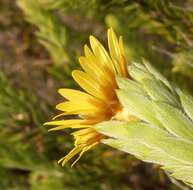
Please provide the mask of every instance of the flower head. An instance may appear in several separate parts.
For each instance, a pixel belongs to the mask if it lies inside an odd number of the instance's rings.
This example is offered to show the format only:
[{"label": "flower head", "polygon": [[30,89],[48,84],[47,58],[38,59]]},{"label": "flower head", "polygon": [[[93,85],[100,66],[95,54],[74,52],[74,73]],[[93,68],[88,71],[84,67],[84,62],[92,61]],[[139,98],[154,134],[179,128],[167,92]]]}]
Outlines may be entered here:
[{"label": "flower head", "polygon": [[49,130],[51,131],[60,130],[67,128],[77,129],[73,134],[75,141],[75,147],[64,157],[60,161],[63,165],[76,155],[76,158],[73,164],[81,157],[83,153],[90,149],[99,143],[105,136],[97,132],[92,126],[100,122],[113,119],[111,118],[119,118],[122,108],[116,94],[117,85],[115,77],[118,75],[124,77],[129,77],[127,69],[127,63],[123,45],[122,37],[117,38],[113,30],[114,29],[108,29],[108,42],[109,54],[99,41],[94,36],[90,36],[90,49],[86,44],[84,47],[84,51],[85,55],[79,58],[79,61],[83,71],[75,70],[71,73],[74,79],[84,91],[69,89],[59,89],[59,92],[67,101],[60,103],[55,107],[63,113],[58,116],[71,115],[77,115],[79,118],[54,121],[46,123],[46,125],[51,125],[56,126]]}]

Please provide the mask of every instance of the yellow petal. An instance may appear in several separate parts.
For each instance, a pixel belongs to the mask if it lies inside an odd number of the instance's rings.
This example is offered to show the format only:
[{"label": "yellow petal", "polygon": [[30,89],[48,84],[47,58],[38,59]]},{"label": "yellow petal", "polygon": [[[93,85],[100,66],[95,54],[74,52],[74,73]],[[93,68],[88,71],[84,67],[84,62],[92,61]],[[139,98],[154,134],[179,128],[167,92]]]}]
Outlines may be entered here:
[{"label": "yellow petal", "polygon": [[79,147],[75,147],[64,157],[57,162],[60,163],[62,162],[62,166],[63,166],[72,158],[77,154],[84,148],[80,146]]},{"label": "yellow petal", "polygon": [[72,125],[84,123],[85,121],[81,119],[69,119],[67,120],[60,120],[48,122],[44,123],[44,125]]},{"label": "yellow petal", "polygon": [[76,124],[74,125],[63,125],[52,128],[47,131],[53,131],[60,130],[68,128],[75,129],[83,128],[87,128],[91,126],[87,125]]},{"label": "yellow petal", "polygon": [[119,38],[119,46],[121,55],[125,57],[126,60],[125,48],[124,47],[123,38],[121,35]]},{"label": "yellow petal", "polygon": [[59,110],[71,112],[68,114],[82,114],[78,112],[78,110],[83,111],[83,110],[87,111],[87,109],[94,110],[100,111],[98,110],[101,109],[106,109],[106,104],[104,101],[97,99],[99,98],[94,97],[91,95],[87,93],[82,92],[82,91],[70,89],[59,89],[58,93],[59,92],[63,97],[71,101],[68,103],[62,103],[60,106],[60,103],[57,107]]},{"label": "yellow petal", "polygon": [[92,63],[93,62],[89,62],[87,58],[82,56],[79,58],[79,62],[84,71],[88,74],[92,74],[96,79],[100,79],[100,78],[104,77],[104,73],[101,71],[97,65]]},{"label": "yellow petal", "polygon": [[[96,63],[89,62],[87,57],[81,57],[80,59],[80,63],[82,67],[86,72],[87,76],[91,78],[89,79],[93,79],[93,83],[94,81],[97,87],[98,85],[101,93],[102,92],[105,98],[102,100],[106,100],[108,101],[112,99],[111,96],[111,94],[114,94],[114,89],[118,88],[115,80],[115,74],[114,74],[107,69],[102,71],[102,70],[99,69],[100,67],[103,68],[103,66],[101,66],[98,64],[99,66],[96,67],[97,64]],[[90,52],[90,50],[85,47],[85,51],[88,55]],[[97,72],[100,71],[102,72]],[[114,95],[112,96],[115,97]],[[98,69],[97,71],[97,67]]]},{"label": "yellow petal", "polygon": [[81,124],[77,124],[70,127],[73,129],[78,128],[76,129],[83,128],[89,128],[93,126],[91,125],[87,125]]},{"label": "yellow petal", "polygon": [[102,70],[101,68],[104,68],[99,65],[101,64],[94,63],[90,61],[89,60],[87,57],[83,57],[83,56],[79,58],[79,61],[81,66],[86,73],[96,79],[99,83],[107,85],[111,85],[112,87],[112,79],[110,83],[110,81],[107,74],[104,69]]},{"label": "yellow petal", "polygon": [[72,133],[72,135],[77,136],[85,135],[93,132],[93,131],[97,132],[92,128],[88,128],[80,130],[79,130]]},{"label": "yellow petal", "polygon": [[60,126],[59,126],[52,128],[47,131],[51,132],[49,131],[55,131],[65,129],[70,127],[67,125],[62,125]]},{"label": "yellow petal", "polygon": [[68,116],[73,115],[79,115],[79,117],[86,117],[84,116],[88,117],[93,115],[100,114],[96,111],[94,112],[90,110],[75,110],[73,111],[65,112],[61,114],[57,115],[54,117],[53,118],[54,121],[56,119],[63,116],[67,116],[68,114]]},{"label": "yellow petal", "polygon": [[108,30],[108,45],[110,54],[112,59],[114,63],[118,74],[121,74],[120,63],[121,52],[120,51],[118,40],[112,28]]},{"label": "yellow petal", "polygon": [[105,81],[108,81],[109,85],[114,86],[116,82],[115,81],[114,73],[110,72],[112,71],[107,68],[109,67],[104,67],[103,63],[102,63],[99,61],[97,59],[93,54],[91,50],[89,49],[87,45],[85,45],[84,48],[85,56],[88,61],[88,65],[89,63],[93,69],[94,70],[98,73],[99,76],[105,79]]},{"label": "yellow petal", "polygon": [[52,118],[52,120],[54,120],[60,117],[64,116],[78,114],[73,112],[68,112],[66,113],[62,113],[57,115]]},{"label": "yellow petal", "polygon": [[122,35],[119,39],[119,44],[121,55],[120,65],[122,74],[120,75],[124,77],[129,77],[128,71],[127,68],[127,63],[128,65],[126,57],[123,43],[123,40]]},{"label": "yellow petal", "polygon": [[74,146],[83,145],[85,144],[86,145],[91,141],[95,141],[95,140],[98,135],[94,133],[90,133],[82,136],[77,136],[74,144],[76,145]]},{"label": "yellow petal", "polygon": [[104,95],[100,87],[99,83],[97,83],[97,81],[92,78],[87,74],[83,72],[78,70],[74,70],[72,73],[72,75],[75,81],[86,91],[92,95],[100,99],[106,100],[107,99]]},{"label": "yellow petal", "polygon": [[80,161],[79,160],[85,152],[89,150],[98,144],[100,142],[95,142],[97,143],[94,143],[90,145],[83,148],[78,157],[72,164],[71,167],[72,167],[78,162],[76,161]]},{"label": "yellow petal", "polygon": [[98,62],[96,57],[87,45],[85,45],[84,48],[85,58],[87,59],[88,63],[88,64],[92,65],[94,71],[95,69],[97,73],[99,73],[100,76],[102,76],[106,77],[107,80],[109,78],[105,75],[105,73],[106,75],[105,70],[103,66],[103,63]]},{"label": "yellow petal", "polygon": [[64,97],[69,100],[74,101],[79,101],[79,100],[83,101],[87,101],[89,99],[93,99],[93,96],[90,95],[84,92],[78,90],[63,88],[61,89],[59,89],[58,92]]},{"label": "yellow petal", "polygon": [[69,101],[63,102],[57,105],[56,104],[56,109],[61,110],[59,111],[71,112],[75,111],[76,112],[79,110],[88,110],[92,111],[100,109],[98,108],[94,105],[86,101],[81,101],[83,100],[79,99],[80,100],[79,102],[75,102]]},{"label": "yellow petal", "polygon": [[105,84],[107,83],[102,84],[97,81],[89,75],[88,74],[78,70],[76,70],[72,72],[72,75],[73,77],[80,86],[86,91],[97,98],[100,98],[98,99],[108,102],[106,103],[111,103],[112,100],[113,102],[116,98],[115,90],[117,87],[116,83],[115,83],[113,88],[111,85]]},{"label": "yellow petal", "polygon": [[121,76],[128,78],[129,76],[127,68],[127,64],[126,60],[124,56],[121,56],[120,60],[120,64]]},{"label": "yellow petal", "polygon": [[115,69],[113,63],[104,47],[102,45],[94,36],[90,36],[89,40],[90,38],[90,41],[91,47],[99,63],[100,62],[103,66],[103,67],[107,67],[112,73],[115,73]]},{"label": "yellow petal", "polygon": [[97,65],[87,61],[89,60],[85,57],[80,57],[79,60],[81,66],[86,73],[93,78],[99,83],[101,84],[99,85],[112,86],[112,82],[110,83],[109,84],[109,79],[108,81],[105,75],[102,71],[102,70],[99,69],[99,65],[98,67]]}]

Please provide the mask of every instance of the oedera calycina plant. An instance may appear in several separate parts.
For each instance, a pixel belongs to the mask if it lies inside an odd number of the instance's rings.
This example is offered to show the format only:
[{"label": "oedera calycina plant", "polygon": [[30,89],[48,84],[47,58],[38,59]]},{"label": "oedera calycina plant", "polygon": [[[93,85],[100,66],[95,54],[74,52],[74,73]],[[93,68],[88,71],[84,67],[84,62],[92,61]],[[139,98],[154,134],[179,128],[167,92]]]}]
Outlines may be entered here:
[{"label": "oedera calycina plant", "polygon": [[143,64],[133,63],[128,66],[128,70],[133,80],[121,77],[117,77],[117,81],[119,88],[117,91],[117,95],[120,102],[124,109],[126,109],[129,114],[136,116],[139,120],[134,122],[118,121],[110,121],[98,124],[95,128],[100,132],[110,138],[103,141],[103,143],[107,144],[113,147],[131,154],[144,161],[154,163],[161,165],[163,169],[167,171],[174,177],[193,187],[193,97],[184,92],[179,89],[172,86],[165,77],[164,77],[150,65],[147,61],[143,60]]},{"label": "oedera calycina plant", "polygon": [[[63,165],[73,158],[73,166],[85,152],[102,142],[113,147],[131,154],[144,161],[155,163],[161,165],[163,169],[169,171],[171,175],[180,180],[193,187],[193,98],[179,89],[170,84],[168,80],[163,76],[144,59],[142,64],[133,62],[128,64],[125,54],[122,37],[117,38],[112,28],[108,30],[108,52],[96,38],[92,36],[90,38],[90,48],[85,44],[84,51],[85,55],[80,57],[79,61],[83,71],[77,70],[73,71],[72,75],[75,80],[85,92],[72,89],[59,89],[59,92],[67,101],[60,103],[55,107],[63,113],[54,118],[54,120],[46,123],[45,125],[51,126],[50,131],[63,130],[67,128],[71,128],[75,130],[72,134],[75,140],[73,149],[58,162]],[[73,119],[64,119],[56,120],[55,119],[64,117],[73,115]]]}]

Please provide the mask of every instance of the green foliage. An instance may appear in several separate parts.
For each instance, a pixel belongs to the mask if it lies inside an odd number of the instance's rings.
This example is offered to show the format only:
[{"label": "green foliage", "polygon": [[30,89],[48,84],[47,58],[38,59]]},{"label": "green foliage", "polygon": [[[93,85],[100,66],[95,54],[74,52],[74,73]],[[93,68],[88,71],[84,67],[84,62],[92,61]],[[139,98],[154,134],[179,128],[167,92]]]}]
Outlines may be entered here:
[{"label": "green foliage", "polygon": [[133,63],[127,67],[133,81],[127,79],[119,78],[117,80],[120,89],[117,92],[118,97],[124,108],[130,114],[139,118],[140,122],[130,122],[130,123],[114,121],[105,122],[97,125],[95,129],[112,138],[103,141],[104,143],[129,153],[144,161],[156,163],[162,166],[163,169],[169,171],[172,176],[183,181],[193,187],[193,179],[192,175],[193,171],[193,123],[192,119],[193,101],[192,97],[176,89],[158,72],[146,61],[144,61],[144,65],[136,63]]},{"label": "green foliage", "polygon": [[39,38],[40,43],[45,46],[45,47],[49,52],[53,60],[56,64],[61,64],[69,61],[69,57],[66,51],[67,41],[67,35],[66,28],[61,22],[54,14],[52,11],[46,10],[42,7],[38,0],[19,0],[17,1],[19,6],[24,12],[29,22],[33,23],[40,30],[36,33]]}]

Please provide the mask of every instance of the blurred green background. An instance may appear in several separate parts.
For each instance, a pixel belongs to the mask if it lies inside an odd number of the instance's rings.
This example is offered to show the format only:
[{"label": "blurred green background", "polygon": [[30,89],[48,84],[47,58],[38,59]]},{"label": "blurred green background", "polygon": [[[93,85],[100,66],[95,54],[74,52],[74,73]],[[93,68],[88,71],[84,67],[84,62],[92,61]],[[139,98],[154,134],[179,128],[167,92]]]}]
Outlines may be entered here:
[{"label": "blurred green background", "polygon": [[124,37],[128,61],[140,61],[143,56],[148,60],[177,86],[186,90],[193,94],[193,0],[175,0],[171,1],[163,0],[80,0],[0,0],[0,7],[0,190],[167,190],[189,189],[181,183],[169,178],[167,174],[162,171],[159,166],[144,163],[131,156],[103,145],[97,147],[85,154],[79,162],[72,169],[69,164],[64,167],[58,166],[57,161],[73,147],[73,140],[70,135],[71,130],[49,133],[41,126],[44,122],[48,121],[56,114],[55,105],[63,99],[57,94],[57,90],[62,87],[77,87],[71,76],[71,71],[75,68],[79,68],[78,57],[83,54],[83,45],[88,42],[89,35],[94,34],[102,43],[107,44],[106,31],[108,27],[113,27],[117,34]]}]

